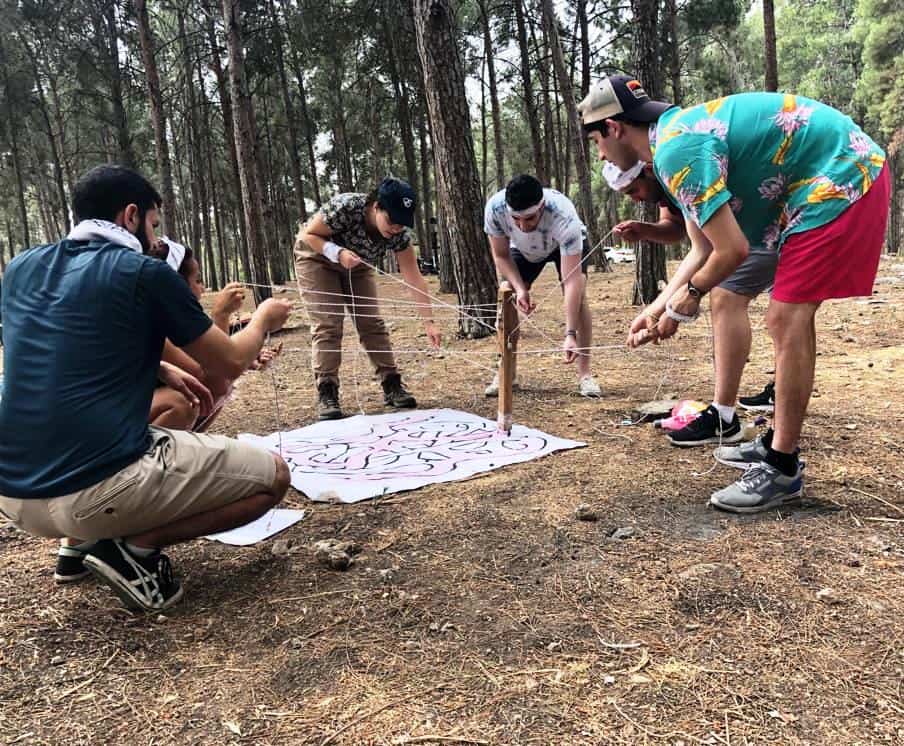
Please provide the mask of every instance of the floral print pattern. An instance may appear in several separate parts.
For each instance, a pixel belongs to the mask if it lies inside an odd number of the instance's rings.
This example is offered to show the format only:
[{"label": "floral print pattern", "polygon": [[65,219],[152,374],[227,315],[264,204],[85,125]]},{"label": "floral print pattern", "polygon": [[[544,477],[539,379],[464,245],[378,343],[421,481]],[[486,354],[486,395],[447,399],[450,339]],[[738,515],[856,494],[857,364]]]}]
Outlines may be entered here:
[{"label": "floral print pattern", "polygon": [[320,212],[326,225],[331,229],[333,234],[331,240],[338,245],[353,251],[370,264],[376,264],[387,251],[402,251],[410,246],[410,236],[407,230],[390,239],[376,238],[367,232],[364,217],[367,204],[367,195],[358,193],[343,193],[335,196],[321,207]]},{"label": "floral print pattern", "polygon": [[885,164],[885,154],[848,116],[815,100],[789,94],[751,93],[729,96],[686,109],[673,108],[662,115],[651,141],[655,172],[686,217],[702,227],[721,206],[728,204],[752,246],[778,250],[790,234],[819,227],[834,219],[869,190]]}]

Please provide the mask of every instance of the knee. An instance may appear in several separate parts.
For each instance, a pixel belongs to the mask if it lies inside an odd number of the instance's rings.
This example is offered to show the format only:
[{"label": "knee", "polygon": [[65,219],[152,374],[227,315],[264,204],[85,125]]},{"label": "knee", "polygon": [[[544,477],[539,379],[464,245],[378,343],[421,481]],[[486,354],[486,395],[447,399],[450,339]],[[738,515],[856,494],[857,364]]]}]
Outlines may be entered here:
[{"label": "knee", "polygon": [[166,410],[162,414],[165,422],[165,426],[175,430],[190,430],[197,418],[198,414],[196,409],[188,399],[179,392],[173,391],[171,396],[168,397]]},{"label": "knee", "polygon": [[275,454],[273,455],[276,467],[276,472],[270,492],[273,496],[274,500],[273,504],[276,505],[282,500],[290,485],[290,471],[288,465],[284,459]]},{"label": "knee", "polygon": [[746,313],[751,298],[716,286],[711,292],[710,305],[712,314],[720,316],[735,314],[741,315]]}]

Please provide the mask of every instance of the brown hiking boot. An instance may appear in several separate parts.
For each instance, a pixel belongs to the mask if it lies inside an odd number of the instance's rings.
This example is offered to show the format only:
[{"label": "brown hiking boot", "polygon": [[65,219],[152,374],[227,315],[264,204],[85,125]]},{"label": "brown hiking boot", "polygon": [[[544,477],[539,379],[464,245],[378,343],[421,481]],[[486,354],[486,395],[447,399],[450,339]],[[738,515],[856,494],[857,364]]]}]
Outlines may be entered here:
[{"label": "brown hiking boot", "polygon": [[408,408],[415,408],[417,405],[415,398],[404,388],[401,382],[401,378],[399,374],[393,374],[386,377],[382,384],[385,404],[391,407],[403,409]]},{"label": "brown hiking boot", "polygon": [[339,403],[339,387],[337,383],[333,381],[326,380],[318,384],[318,399],[317,408],[319,420],[333,420],[343,418],[344,416]]}]

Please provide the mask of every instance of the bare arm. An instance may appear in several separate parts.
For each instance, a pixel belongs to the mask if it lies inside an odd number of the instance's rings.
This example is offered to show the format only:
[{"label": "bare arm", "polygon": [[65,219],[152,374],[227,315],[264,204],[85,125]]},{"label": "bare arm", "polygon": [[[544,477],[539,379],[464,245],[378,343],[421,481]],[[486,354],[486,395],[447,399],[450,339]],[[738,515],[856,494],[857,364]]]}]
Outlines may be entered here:
[{"label": "bare arm", "polygon": [[561,256],[561,268],[562,276],[565,280],[563,289],[566,326],[566,330],[576,330],[579,325],[584,286],[583,281],[583,276],[579,268],[582,260],[581,254]]},{"label": "bare arm", "polygon": [[426,282],[418,267],[414,249],[410,247],[395,253],[398,263],[400,272],[405,282],[409,285],[412,299],[418,304],[416,308],[425,326],[425,330],[433,347],[439,347],[441,340],[441,335],[434,322],[431,301]]},{"label": "bare arm", "polygon": [[162,361],[175,366],[189,373],[193,376],[201,380],[205,378],[204,370],[200,364],[189,355],[166,339],[162,356]]},{"label": "bare arm", "polygon": [[302,228],[298,234],[298,238],[303,241],[313,250],[318,253],[322,254],[324,244],[331,239],[333,233],[331,228],[326,224],[321,213],[317,212]]},{"label": "bare arm", "polygon": [[488,236],[493,259],[498,275],[509,282],[516,293],[525,293],[527,289],[516,266],[511,258],[510,247],[510,239],[506,236]]},{"label": "bare arm", "polygon": [[649,223],[638,221],[625,221],[615,226],[615,233],[626,240],[631,241],[637,241],[642,240],[665,244],[679,243],[685,237],[686,233],[683,217],[673,213],[666,207],[660,206],[660,214],[658,223]]},{"label": "bare arm", "polygon": [[263,346],[267,333],[277,331],[285,322],[293,305],[287,300],[277,300],[270,298],[258,307],[247,326],[237,334],[230,336],[213,324],[203,335],[183,348],[209,375],[235,379],[251,366]]}]

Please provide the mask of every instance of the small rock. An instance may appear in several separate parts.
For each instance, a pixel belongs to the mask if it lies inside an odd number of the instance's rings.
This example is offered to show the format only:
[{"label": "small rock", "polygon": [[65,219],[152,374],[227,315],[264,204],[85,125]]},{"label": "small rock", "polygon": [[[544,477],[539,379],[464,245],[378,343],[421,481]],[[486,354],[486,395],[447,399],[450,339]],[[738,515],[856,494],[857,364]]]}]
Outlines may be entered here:
[{"label": "small rock", "polygon": [[627,527],[622,527],[614,529],[609,535],[609,539],[614,540],[625,540],[633,537],[637,534],[635,528],[629,526]]},{"label": "small rock", "polygon": [[350,566],[352,559],[347,553],[339,551],[334,551],[329,553],[327,563],[331,569],[340,570],[340,571],[345,570]]},{"label": "small rock", "polygon": [[857,428],[857,424],[853,423],[847,423],[846,425],[845,423],[845,428],[849,430],[856,430]]},{"label": "small rock", "polygon": [[575,513],[577,520],[584,521],[591,521],[589,522],[597,521],[599,517],[595,510],[590,505],[582,503],[577,506]]},{"label": "small rock", "polygon": [[163,614],[159,614],[156,618],[155,620],[158,624],[162,624],[167,622],[168,621],[168,617]]},{"label": "small rock", "polygon": [[53,666],[57,666],[61,665],[66,661],[62,656],[58,655],[51,658],[50,663]]},{"label": "small rock", "polygon": [[817,600],[827,604],[836,604],[841,603],[841,599],[838,598],[833,589],[828,587],[820,590],[816,593]]},{"label": "small rock", "polygon": [[603,676],[603,683],[606,684],[614,684],[616,680],[614,676],[610,675],[607,675]]},{"label": "small rock", "polygon": [[383,583],[392,584],[395,580],[397,568],[393,567],[391,568],[382,569],[378,572]]},{"label": "small rock", "polygon": [[304,640],[299,637],[294,637],[290,639],[289,645],[293,648],[298,649],[304,647]]},{"label": "small rock", "polygon": [[274,541],[271,547],[271,554],[274,556],[285,556],[289,554],[291,549],[291,544],[289,540],[283,539],[279,539]]}]

